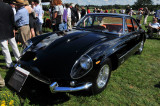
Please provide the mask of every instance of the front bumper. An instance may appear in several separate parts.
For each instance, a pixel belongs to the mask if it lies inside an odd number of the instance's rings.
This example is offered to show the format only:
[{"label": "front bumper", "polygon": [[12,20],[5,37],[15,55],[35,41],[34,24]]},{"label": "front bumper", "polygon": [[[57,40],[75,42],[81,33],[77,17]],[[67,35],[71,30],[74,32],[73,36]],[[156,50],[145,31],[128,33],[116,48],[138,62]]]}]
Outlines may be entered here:
[{"label": "front bumper", "polygon": [[[71,92],[85,90],[89,89],[92,85],[92,83],[91,82],[87,82],[82,85],[75,87],[59,87],[58,83],[56,82],[53,83],[49,86],[50,90],[52,93],[57,92]],[[35,79],[46,84],[49,84],[49,82],[43,78],[43,79],[33,75],[33,74],[30,73],[30,76]],[[15,67],[15,69],[18,65],[20,68],[21,64],[16,64]]]},{"label": "front bumper", "polygon": [[50,85],[50,90],[52,93],[57,92],[71,92],[83,90],[89,89],[92,85],[92,83],[90,82],[88,82],[81,86],[75,87],[59,87],[57,82],[55,82]]}]

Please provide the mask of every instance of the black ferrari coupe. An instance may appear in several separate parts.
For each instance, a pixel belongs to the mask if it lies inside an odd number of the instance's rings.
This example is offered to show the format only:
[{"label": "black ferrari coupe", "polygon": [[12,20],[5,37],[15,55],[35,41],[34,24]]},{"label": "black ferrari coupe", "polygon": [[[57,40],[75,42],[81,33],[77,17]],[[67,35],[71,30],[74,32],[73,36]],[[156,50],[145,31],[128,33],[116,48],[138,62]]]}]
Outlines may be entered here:
[{"label": "black ferrari coupe", "polygon": [[99,93],[105,89],[109,80],[111,73],[111,71],[116,69],[120,65],[130,56],[133,54],[139,54],[142,52],[144,45],[146,39],[145,32],[137,22],[135,19],[128,15],[120,14],[94,13],[92,14],[88,14],[81,19],[73,30],[69,32],[66,32],[64,36],[61,36],[58,32],[52,33],[47,33],[28,40],[21,54],[19,61],[15,67],[15,71],[12,76],[8,83],[15,89],[20,92],[20,91],[28,80],[27,80],[29,76],[41,83],[45,84],[49,89],[52,93],[57,92],[71,92],[85,90],[90,91],[94,94]]}]

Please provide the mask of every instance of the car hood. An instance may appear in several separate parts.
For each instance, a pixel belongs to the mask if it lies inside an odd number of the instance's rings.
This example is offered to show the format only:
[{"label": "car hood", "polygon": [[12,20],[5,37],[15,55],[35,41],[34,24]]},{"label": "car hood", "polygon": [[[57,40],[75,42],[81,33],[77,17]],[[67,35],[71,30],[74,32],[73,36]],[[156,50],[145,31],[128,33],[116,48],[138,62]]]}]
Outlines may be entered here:
[{"label": "car hood", "polygon": [[[28,64],[29,64],[37,68],[40,71],[36,71],[38,72],[42,75],[43,75],[49,78],[58,79],[70,79],[70,73],[72,68],[76,61],[77,60],[86,52],[90,49],[99,44],[103,42],[109,41],[115,38],[117,38],[113,35],[96,32],[86,31],[73,31],[73,32],[58,39],[57,39],[45,48],[43,48],[33,53],[35,53],[35,57],[33,56],[28,62]],[[23,55],[21,61],[23,61]],[[27,62],[26,60],[25,63],[27,63]],[[28,53],[24,54],[27,55],[27,54]]]}]

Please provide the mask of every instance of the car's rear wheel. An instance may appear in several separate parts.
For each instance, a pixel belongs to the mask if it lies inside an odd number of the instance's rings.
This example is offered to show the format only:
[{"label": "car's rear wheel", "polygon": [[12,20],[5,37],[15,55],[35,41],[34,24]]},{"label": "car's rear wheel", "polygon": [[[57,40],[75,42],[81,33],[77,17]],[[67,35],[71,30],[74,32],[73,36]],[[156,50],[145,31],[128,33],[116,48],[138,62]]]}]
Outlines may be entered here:
[{"label": "car's rear wheel", "polygon": [[143,50],[144,46],[144,40],[142,40],[140,44],[140,46],[137,52],[135,53],[137,54],[141,54]]},{"label": "car's rear wheel", "polygon": [[101,92],[105,89],[110,78],[111,70],[111,63],[109,59],[107,59],[107,61],[103,64],[101,66],[98,70],[97,73],[95,80],[93,81],[93,85],[91,89],[92,89],[92,94],[96,94]]}]

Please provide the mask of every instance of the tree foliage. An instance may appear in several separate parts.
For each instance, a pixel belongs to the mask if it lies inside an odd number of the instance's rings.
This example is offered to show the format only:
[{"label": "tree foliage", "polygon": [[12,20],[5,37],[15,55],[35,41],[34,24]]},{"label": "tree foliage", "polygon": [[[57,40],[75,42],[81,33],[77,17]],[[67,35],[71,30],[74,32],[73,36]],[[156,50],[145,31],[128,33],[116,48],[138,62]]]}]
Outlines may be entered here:
[{"label": "tree foliage", "polygon": [[150,6],[154,3],[153,2],[152,0],[136,0],[138,1],[134,2],[134,6],[137,8],[142,8],[143,7]]}]

